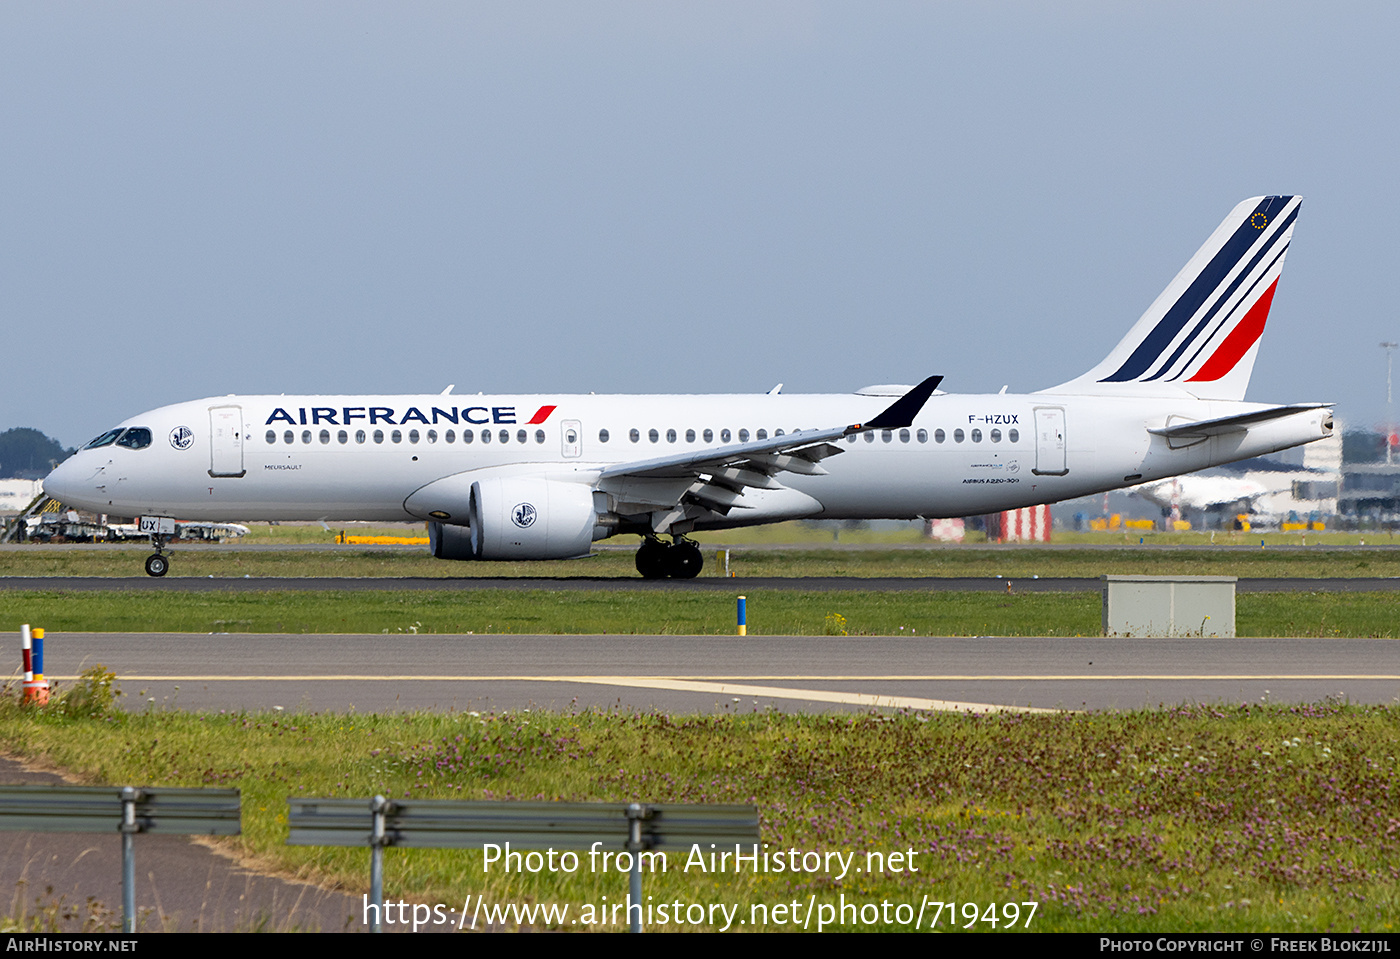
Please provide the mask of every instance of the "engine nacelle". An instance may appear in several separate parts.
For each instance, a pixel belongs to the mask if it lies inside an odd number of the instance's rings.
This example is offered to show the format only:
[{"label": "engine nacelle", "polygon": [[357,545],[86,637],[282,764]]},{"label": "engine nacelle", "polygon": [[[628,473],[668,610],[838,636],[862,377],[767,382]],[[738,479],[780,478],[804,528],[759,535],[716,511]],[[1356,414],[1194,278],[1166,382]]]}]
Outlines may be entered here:
[{"label": "engine nacelle", "polygon": [[607,530],[599,525],[592,487],[578,483],[529,477],[490,477],[471,482],[466,527],[434,522],[429,524],[430,548],[435,557],[449,559],[504,560],[560,559],[587,556],[594,539],[607,535]]},{"label": "engine nacelle", "polygon": [[471,536],[469,528],[465,526],[458,526],[436,521],[429,521],[428,526],[430,552],[435,558],[454,560],[476,560],[471,542]]}]

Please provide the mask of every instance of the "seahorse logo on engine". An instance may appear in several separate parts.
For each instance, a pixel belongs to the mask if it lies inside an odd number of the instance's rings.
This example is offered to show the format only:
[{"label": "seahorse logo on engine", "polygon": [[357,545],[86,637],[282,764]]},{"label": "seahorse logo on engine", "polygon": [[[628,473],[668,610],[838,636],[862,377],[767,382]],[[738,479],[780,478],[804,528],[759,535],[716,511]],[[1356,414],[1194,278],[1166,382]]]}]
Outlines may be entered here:
[{"label": "seahorse logo on engine", "polygon": [[523,529],[528,528],[534,524],[537,518],[537,510],[532,504],[525,502],[516,505],[512,511],[512,520],[514,524]]}]

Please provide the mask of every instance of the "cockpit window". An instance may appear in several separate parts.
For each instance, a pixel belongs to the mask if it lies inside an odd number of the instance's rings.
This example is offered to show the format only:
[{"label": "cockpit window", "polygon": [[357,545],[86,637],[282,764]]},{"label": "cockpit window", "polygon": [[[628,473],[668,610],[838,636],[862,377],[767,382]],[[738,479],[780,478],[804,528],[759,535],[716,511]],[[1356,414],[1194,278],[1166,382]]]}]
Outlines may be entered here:
[{"label": "cockpit window", "polygon": [[116,445],[136,450],[147,448],[151,445],[152,439],[151,431],[147,428],[139,427],[133,427],[126,430],[117,441]]},{"label": "cockpit window", "polygon": [[95,449],[112,444],[123,431],[120,427],[116,429],[110,430],[99,436],[86,445],[83,449]]}]

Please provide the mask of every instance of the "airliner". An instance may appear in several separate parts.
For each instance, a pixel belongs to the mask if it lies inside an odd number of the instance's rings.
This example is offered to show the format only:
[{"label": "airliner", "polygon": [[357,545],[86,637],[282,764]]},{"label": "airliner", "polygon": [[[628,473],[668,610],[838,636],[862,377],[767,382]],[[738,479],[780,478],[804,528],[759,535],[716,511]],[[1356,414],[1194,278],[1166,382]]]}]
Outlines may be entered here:
[{"label": "airliner", "polygon": [[459,395],[448,390],[426,395],[228,395],[165,406],[133,417],[98,436],[46,477],[45,492],[68,506],[139,518],[156,551],[146,559],[146,573],[164,576],[170,565],[163,548],[175,520],[424,520],[434,557],[456,560],[536,560],[584,557],[596,541],[622,534],[641,534],[635,565],[644,578],[693,578],[702,568],[701,550],[688,534],[797,519],[942,518],[1002,511],[1131,486],[1317,441],[1334,430],[1330,403],[1275,405],[1243,402],[1301,198],[1267,195],[1237,205],[1105,359],[1076,379],[1030,394],[957,395],[941,391],[939,375],[912,386],[875,386],[836,396],[769,393],[749,395]]}]

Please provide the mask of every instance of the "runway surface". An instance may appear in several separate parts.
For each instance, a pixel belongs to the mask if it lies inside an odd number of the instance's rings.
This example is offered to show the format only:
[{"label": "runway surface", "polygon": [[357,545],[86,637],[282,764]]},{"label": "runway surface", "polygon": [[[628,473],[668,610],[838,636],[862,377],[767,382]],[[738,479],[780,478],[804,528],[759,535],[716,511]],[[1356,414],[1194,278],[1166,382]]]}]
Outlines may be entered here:
[{"label": "runway surface", "polygon": [[[1100,578],[970,577],[702,577],[691,580],[645,580],[638,577],[473,577],[451,578],[405,577],[241,577],[237,578],[195,577],[11,577],[0,577],[0,590],[208,592],[368,590],[417,591],[462,591],[496,589],[527,590],[613,590],[723,592],[742,590],[911,592],[948,591],[1006,591],[1009,585],[1018,592],[1099,592],[1103,586]],[[1237,592],[1384,592],[1400,590],[1400,577],[1240,578],[1236,585]]]},{"label": "runway surface", "polygon": [[900,709],[1124,709],[1193,702],[1311,702],[1334,696],[1355,702],[1388,703],[1400,696],[1400,641],[1366,639],[1198,639],[615,636],[451,635],[341,635],[49,633],[46,651],[48,676],[66,683],[97,662],[117,673],[126,708],[361,710],[441,709],[470,710],[619,708],[687,713]]}]

